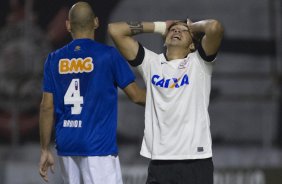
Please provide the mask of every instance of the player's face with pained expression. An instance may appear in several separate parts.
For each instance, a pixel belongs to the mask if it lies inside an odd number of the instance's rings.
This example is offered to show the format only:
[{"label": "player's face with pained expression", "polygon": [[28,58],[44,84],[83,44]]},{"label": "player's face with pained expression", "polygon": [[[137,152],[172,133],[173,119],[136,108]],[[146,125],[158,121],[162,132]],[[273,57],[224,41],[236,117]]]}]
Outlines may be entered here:
[{"label": "player's face with pained expression", "polygon": [[168,46],[182,46],[188,48],[189,48],[189,46],[192,42],[192,37],[189,29],[186,23],[179,22],[171,27],[168,31],[167,36],[166,34],[165,45]]}]

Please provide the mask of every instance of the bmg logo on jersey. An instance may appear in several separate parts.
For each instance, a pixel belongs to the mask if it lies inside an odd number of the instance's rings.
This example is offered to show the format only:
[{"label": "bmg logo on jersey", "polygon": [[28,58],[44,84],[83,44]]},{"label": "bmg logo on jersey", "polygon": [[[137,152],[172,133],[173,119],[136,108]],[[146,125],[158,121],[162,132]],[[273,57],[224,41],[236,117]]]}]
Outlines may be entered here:
[{"label": "bmg logo on jersey", "polygon": [[186,74],[181,77],[177,79],[178,78],[170,78],[168,79],[162,78],[158,75],[153,75],[151,81],[152,84],[156,86],[158,86],[164,88],[178,88],[185,85],[189,85],[189,78],[187,74]]},{"label": "bmg logo on jersey", "polygon": [[92,71],[93,71],[94,67],[93,60],[91,57],[88,57],[83,59],[81,58],[64,59],[60,59],[59,64],[59,73],[62,74],[80,73],[86,72],[88,73]]}]

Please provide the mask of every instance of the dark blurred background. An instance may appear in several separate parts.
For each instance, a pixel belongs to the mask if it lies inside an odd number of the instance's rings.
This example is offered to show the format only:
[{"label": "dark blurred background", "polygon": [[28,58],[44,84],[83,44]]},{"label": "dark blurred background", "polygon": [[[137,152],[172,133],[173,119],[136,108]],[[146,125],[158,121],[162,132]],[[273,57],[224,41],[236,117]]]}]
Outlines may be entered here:
[{"label": "dark blurred background", "polygon": [[[215,173],[215,184],[282,184],[282,112],[282,4],[281,0],[199,0],[195,1],[179,0],[144,0],[140,1],[128,0],[88,0],[101,22],[95,39],[108,45],[114,45],[106,33],[108,23],[114,21],[142,20],[149,21],[190,18],[194,21],[211,18],[220,20],[225,28],[225,34],[214,70],[210,106],[211,126],[213,142]],[[0,184],[33,184],[44,183],[39,176],[37,169],[39,158],[38,112],[41,96],[41,85],[43,65],[47,54],[69,42],[71,38],[65,28],[65,22],[68,10],[75,0],[0,0],[0,7],[0,176]],[[144,126],[144,108],[131,103],[121,90],[119,96],[119,116],[118,139],[123,175],[125,184],[135,184],[144,183],[148,160],[139,155]],[[163,52],[163,40],[159,35],[147,34],[136,37],[144,46],[157,52]],[[50,183],[57,184],[61,183],[59,167],[54,175],[50,175],[51,179]],[[142,80],[136,71],[137,82],[144,87]]]}]

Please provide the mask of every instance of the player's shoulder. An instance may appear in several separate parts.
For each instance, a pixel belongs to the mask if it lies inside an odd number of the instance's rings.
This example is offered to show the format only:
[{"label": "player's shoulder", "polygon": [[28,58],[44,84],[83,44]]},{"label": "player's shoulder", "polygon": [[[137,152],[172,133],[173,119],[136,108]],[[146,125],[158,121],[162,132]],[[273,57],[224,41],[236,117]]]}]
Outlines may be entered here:
[{"label": "player's shoulder", "polygon": [[55,57],[59,57],[57,56],[63,55],[61,54],[65,52],[65,50],[67,50],[68,45],[64,45],[64,46],[53,51],[49,54],[49,57],[54,58]]},{"label": "player's shoulder", "polygon": [[[90,41],[92,42],[88,42],[87,45],[84,45],[86,53],[87,52],[91,52],[95,55],[97,55],[101,56],[107,54],[105,55],[109,55],[113,53],[117,53],[118,52],[116,48],[112,46],[111,46],[101,43],[94,41]],[[67,44],[62,47],[55,50],[49,54],[49,59],[54,60],[68,56],[69,56],[70,53],[73,53],[69,51],[77,48],[73,47],[72,49],[73,45],[72,46],[71,43]]]},{"label": "player's shoulder", "polygon": [[145,54],[149,55],[150,56],[159,57],[164,53],[158,53],[154,51],[143,46],[142,46],[144,50]]},{"label": "player's shoulder", "polygon": [[144,61],[150,61],[148,62],[152,64],[158,62],[159,60],[163,60],[166,61],[165,57],[163,56],[166,54],[162,53],[158,53],[147,48],[143,47],[144,49]]},{"label": "player's shoulder", "polygon": [[90,42],[88,46],[88,49],[87,50],[91,52],[93,51],[93,53],[95,53],[99,55],[109,54],[115,52],[117,52],[117,49],[115,47],[102,43],[98,42],[93,40],[93,41]]}]

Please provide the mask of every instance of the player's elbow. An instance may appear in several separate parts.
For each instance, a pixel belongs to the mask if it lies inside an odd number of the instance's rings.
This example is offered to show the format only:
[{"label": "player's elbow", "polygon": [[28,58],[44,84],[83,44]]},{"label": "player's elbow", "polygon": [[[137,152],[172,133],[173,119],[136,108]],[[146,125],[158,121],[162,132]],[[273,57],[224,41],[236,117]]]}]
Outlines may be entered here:
[{"label": "player's elbow", "polygon": [[142,100],[136,100],[132,102],[136,104],[138,105],[145,106],[146,102]]},{"label": "player's elbow", "polygon": [[146,91],[142,89],[139,89],[138,91],[130,96],[130,99],[133,103],[141,105],[145,105],[146,99]]},{"label": "player's elbow", "polygon": [[114,33],[114,24],[113,23],[109,23],[108,25],[108,29],[107,30],[109,35],[112,36]]},{"label": "player's elbow", "polygon": [[52,104],[48,103],[41,102],[40,107],[40,111],[43,113],[49,113],[49,114],[54,112],[54,106]]},{"label": "player's elbow", "polygon": [[222,37],[224,33],[224,29],[221,23],[217,20],[211,20],[209,25],[208,30],[209,34],[220,37]]},{"label": "player's elbow", "polygon": [[135,96],[131,96],[130,99],[133,103],[138,104],[144,103],[144,101],[143,101],[141,96],[139,95],[133,95]]},{"label": "player's elbow", "polygon": [[118,27],[117,23],[109,23],[108,26],[108,30],[107,28],[108,33],[111,37],[115,37],[121,34],[119,31],[119,27]]}]

